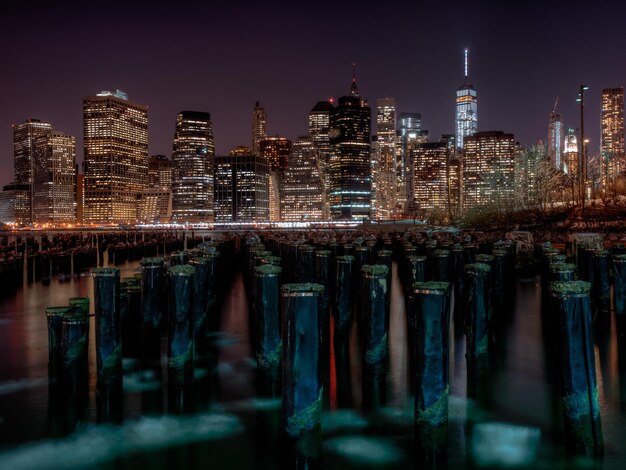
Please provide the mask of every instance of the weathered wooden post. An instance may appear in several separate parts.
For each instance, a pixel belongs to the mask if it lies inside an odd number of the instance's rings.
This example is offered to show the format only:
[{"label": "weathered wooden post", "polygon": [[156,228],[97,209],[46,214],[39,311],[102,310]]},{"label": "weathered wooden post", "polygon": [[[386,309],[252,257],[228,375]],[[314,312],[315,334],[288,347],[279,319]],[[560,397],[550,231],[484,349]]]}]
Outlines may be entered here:
[{"label": "weathered wooden post", "polygon": [[289,442],[295,468],[310,468],[316,464],[319,457],[321,444],[321,414],[323,398],[323,389],[320,362],[321,328],[319,310],[320,298],[324,288],[321,284],[284,284],[281,289],[282,300],[283,384],[282,418],[283,428]]},{"label": "weathered wooden post", "polygon": [[361,314],[363,330],[362,362],[363,376],[362,380],[363,386],[363,408],[376,408],[382,406],[386,401],[386,379],[387,351],[389,316],[389,301],[388,268],[383,265],[366,265],[361,268]]},{"label": "weathered wooden post", "polygon": [[419,451],[420,460],[433,464],[445,461],[447,448],[448,404],[449,382],[448,378],[450,299],[450,283],[432,281],[423,283],[414,283],[411,304],[416,325],[413,331],[409,332],[415,338],[415,355],[414,359],[415,369],[415,442]]},{"label": "weathered wooden post", "polygon": [[582,281],[550,283],[550,289],[556,328],[555,335],[557,358],[561,374],[561,394],[565,424],[566,442],[570,451],[574,454],[596,457],[602,455],[604,446],[601,425],[595,367],[593,332],[591,322],[590,284]]},{"label": "weathered wooden post", "polygon": [[169,411],[177,413],[191,412],[193,392],[193,373],[194,335],[195,320],[194,315],[194,300],[195,270],[193,266],[187,265],[176,265],[168,268],[169,292],[169,326],[168,349],[168,393]]},{"label": "weathered wooden post", "polygon": [[256,295],[257,299],[255,306],[255,317],[257,334],[256,339],[256,351],[257,369],[259,373],[259,391],[260,395],[277,396],[280,392],[280,378],[282,347],[280,324],[280,305],[279,292],[282,269],[278,266],[267,264],[255,268]]},{"label": "weathered wooden post", "polygon": [[166,275],[164,259],[158,258],[144,258],[141,263],[141,271],[143,276],[142,283],[142,322],[141,345],[141,356],[143,361],[155,365],[160,369],[161,344],[161,330],[167,297],[164,293],[166,285]]},{"label": "weathered wooden post", "polygon": [[120,272],[118,268],[98,268],[93,271],[94,281],[94,300],[96,339],[97,378],[97,396],[98,420],[120,422],[122,418],[122,350],[120,300]]}]

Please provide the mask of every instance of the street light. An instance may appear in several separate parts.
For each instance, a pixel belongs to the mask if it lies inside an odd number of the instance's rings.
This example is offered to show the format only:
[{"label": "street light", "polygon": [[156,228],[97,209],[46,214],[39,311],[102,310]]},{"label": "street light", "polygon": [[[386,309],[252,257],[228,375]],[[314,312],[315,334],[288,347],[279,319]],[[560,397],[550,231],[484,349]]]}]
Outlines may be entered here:
[{"label": "street light", "polygon": [[586,169],[587,164],[585,139],[584,130],[584,92],[588,90],[588,86],[581,84],[577,99],[576,101],[580,103],[580,140],[581,144],[580,146],[578,171],[579,181],[579,192],[581,204],[581,211],[584,216],[585,190],[587,172]]}]

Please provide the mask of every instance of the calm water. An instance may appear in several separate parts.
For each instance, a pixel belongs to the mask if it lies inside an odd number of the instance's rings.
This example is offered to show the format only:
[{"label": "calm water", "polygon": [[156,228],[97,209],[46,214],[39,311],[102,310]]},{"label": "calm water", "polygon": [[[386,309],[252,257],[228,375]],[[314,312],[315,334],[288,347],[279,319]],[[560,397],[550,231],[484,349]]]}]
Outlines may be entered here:
[{"label": "calm water", "polygon": [[[124,425],[96,425],[94,327],[90,328],[90,386],[88,420],[68,437],[49,439],[46,307],[66,304],[69,297],[92,296],[93,282],[91,277],[76,278],[62,283],[55,279],[47,286],[40,284],[27,285],[14,295],[0,298],[0,468],[55,468],[64,465],[109,468],[173,467],[205,468],[277,468],[281,453],[278,437],[278,416],[280,400],[255,399],[255,367],[248,338],[247,301],[242,279],[238,275],[223,304],[221,330],[216,339],[218,346],[218,365],[212,376],[211,404],[206,412],[184,417],[142,415],[142,395],[135,374],[125,374]],[[541,429],[541,442],[535,468],[564,467],[561,418],[555,391],[550,383],[540,317],[540,290],[538,278],[517,281],[516,297],[510,319],[500,333],[488,382],[477,400],[466,400],[465,338],[455,324],[451,324],[449,467],[456,468],[466,466],[466,453],[473,423],[499,421]],[[407,385],[407,349],[404,301],[394,263],[389,341],[388,406],[375,414],[360,412],[360,365],[353,359],[352,374],[354,408],[347,410],[326,410],[322,418],[324,468],[381,467],[392,468],[413,467],[413,399]],[[600,467],[626,469],[626,342],[618,343],[613,324],[609,332],[597,336],[595,353],[606,454]],[[139,267],[135,262],[122,267],[122,277],[133,275]],[[354,345],[352,357],[359,357]]]}]

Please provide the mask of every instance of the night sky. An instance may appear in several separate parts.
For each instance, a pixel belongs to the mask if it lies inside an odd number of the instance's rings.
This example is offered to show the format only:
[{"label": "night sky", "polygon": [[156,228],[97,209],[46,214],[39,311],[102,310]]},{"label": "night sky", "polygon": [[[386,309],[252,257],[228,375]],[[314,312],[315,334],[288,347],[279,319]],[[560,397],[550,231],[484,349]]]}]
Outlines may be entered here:
[{"label": "night sky", "polygon": [[462,49],[470,47],[470,76],[479,96],[479,129],[513,132],[523,146],[545,138],[548,117],[557,96],[566,125],[578,126],[579,115],[575,98],[581,82],[590,86],[586,102],[586,127],[594,152],[599,145],[601,88],[626,85],[626,7],[620,2],[547,2],[540,1],[496,2],[347,1],[341,2],[190,2],[181,0],[173,2],[109,1],[4,1],[0,5],[0,83],[4,94],[0,106],[0,185],[13,180],[12,125],[31,117],[51,122],[57,129],[77,137],[77,160],[82,161],[82,98],[106,89],[126,91],[131,100],[149,106],[150,153],[171,154],[175,117],[181,109],[211,112],[217,150],[221,155],[236,145],[250,145],[252,108],[258,99],[268,112],[268,132],[294,138],[307,132],[307,114],[317,101],[348,94],[354,61],[359,89],[374,108],[377,97],[396,97],[398,111],[420,112],[432,140],[454,131],[454,92],[462,82]]}]

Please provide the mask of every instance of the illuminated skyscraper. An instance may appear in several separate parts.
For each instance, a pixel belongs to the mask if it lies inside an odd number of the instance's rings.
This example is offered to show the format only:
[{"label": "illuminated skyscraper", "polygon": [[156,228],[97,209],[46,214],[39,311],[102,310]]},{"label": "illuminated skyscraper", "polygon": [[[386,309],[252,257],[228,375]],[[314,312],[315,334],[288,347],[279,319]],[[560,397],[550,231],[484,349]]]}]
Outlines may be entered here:
[{"label": "illuminated skyscraper", "polygon": [[129,101],[126,94],[118,90],[116,92],[104,91],[94,96],[83,98],[84,132],[85,198],[84,223],[134,223],[138,217],[138,203],[141,192],[147,185],[148,134],[148,110],[146,106]]},{"label": "illuminated skyscraper", "polygon": [[497,131],[481,132],[465,137],[464,144],[463,171],[463,206],[464,210],[487,205],[493,205],[500,207],[514,200],[515,183],[514,176],[515,166],[516,144],[513,135]]},{"label": "illuminated skyscraper", "polygon": [[268,186],[269,170],[266,160],[251,153],[251,149],[244,147],[238,147],[227,156],[216,156],[215,161],[215,222],[266,222],[269,218]]},{"label": "illuminated skyscraper", "polygon": [[578,177],[578,140],[575,134],[574,129],[570,128],[565,138],[564,142],[563,165],[563,172],[571,177],[575,179]]},{"label": "illuminated skyscraper", "polygon": [[328,197],[327,195],[329,190],[330,184],[329,163],[331,150],[330,143],[330,117],[334,108],[332,103],[328,101],[319,101],[309,113],[309,134],[317,151],[317,165],[323,185],[322,192],[324,211],[324,218],[329,217]]},{"label": "illuminated skyscraper", "polygon": [[281,215],[283,221],[298,221],[319,220],[323,219],[322,192],[322,183],[317,164],[317,150],[310,136],[301,137],[295,142],[289,164],[285,170],[281,198]]},{"label": "illuminated skyscraper", "polygon": [[53,131],[51,135],[38,138],[34,143],[33,174],[32,192],[33,196],[33,222],[53,224],[75,222],[76,218],[75,183],[75,137],[67,136],[60,132]]},{"label": "illuminated skyscraper", "polygon": [[409,214],[414,214],[416,209],[414,205],[415,200],[414,195],[414,165],[412,159],[412,150],[416,144],[428,142],[427,131],[422,130],[421,114],[402,112],[398,124],[396,154],[397,161],[401,162],[404,169],[404,191],[406,195],[406,204],[403,210]]},{"label": "illuminated skyscraper", "polygon": [[0,223],[14,224],[19,225],[26,225],[30,223],[31,219],[31,189],[29,184],[24,184],[12,183],[3,187],[3,191],[0,194]]},{"label": "illuminated skyscraper", "polygon": [[172,158],[172,218],[178,222],[213,222],[214,168],[215,151],[210,113],[193,111],[181,111],[177,117]]},{"label": "illuminated skyscraper", "polygon": [[447,210],[448,204],[448,166],[449,153],[448,146],[446,141],[416,144],[413,150],[411,151],[414,164],[414,178],[415,188],[414,193],[415,201],[415,205],[420,213],[425,212],[427,213],[436,210]]},{"label": "illuminated skyscraper", "polygon": [[398,215],[397,206],[398,198],[404,198],[404,191],[399,189],[404,187],[404,169],[401,161],[396,159],[396,111],[395,100],[391,98],[377,99],[377,135],[373,138],[372,147],[372,202],[373,212],[372,217],[388,221]]},{"label": "illuminated skyscraper", "polygon": [[370,141],[371,111],[366,101],[360,97],[355,79],[353,78],[350,95],[339,98],[338,106],[331,113],[330,128],[331,155],[329,163],[330,181],[329,199],[330,213],[332,219],[361,219],[370,217],[371,205],[371,186]]},{"label": "illuminated skyscraper", "polygon": [[464,49],[464,84],[460,86],[456,93],[456,147],[462,149],[464,145],[464,138],[478,132],[478,114],[477,110],[478,106],[477,93],[473,86],[469,83],[468,68],[468,49]]},{"label": "illuminated skyscraper", "polygon": [[564,136],[564,132],[561,114],[556,113],[555,108],[550,115],[550,118],[548,128],[548,157],[551,164],[556,170],[563,170],[563,158]]},{"label": "illuminated skyscraper", "polygon": [[257,156],[259,149],[259,142],[267,137],[267,114],[265,108],[261,107],[258,101],[257,101],[253,110],[252,129],[252,153]]},{"label": "illuminated skyscraper", "polygon": [[168,159],[165,155],[151,155],[148,160],[148,187],[158,187],[171,189],[172,181],[172,160]]},{"label": "illuminated skyscraper", "polygon": [[608,88],[602,90],[601,139],[601,154],[605,163],[607,178],[612,179],[626,172],[625,146],[624,139],[624,92],[623,88]]},{"label": "illuminated skyscraper", "polygon": [[139,219],[144,222],[170,222],[172,215],[172,160],[168,159],[165,155],[154,155],[148,158],[148,187],[142,191],[139,214]]},{"label": "illuminated skyscraper", "polygon": [[29,185],[31,189],[29,198],[30,198],[29,208],[30,212],[29,219],[26,223],[33,220],[32,190],[34,167],[34,162],[35,144],[43,140],[46,141],[52,136],[52,125],[37,119],[29,119],[21,124],[13,126],[14,167],[14,180],[17,185]]},{"label": "illuminated skyscraper", "polygon": [[266,160],[269,168],[269,220],[273,222],[281,221],[281,191],[283,172],[287,167],[291,152],[292,146],[292,141],[282,137],[276,136],[266,138],[258,142],[259,149],[257,154],[262,158]]}]

